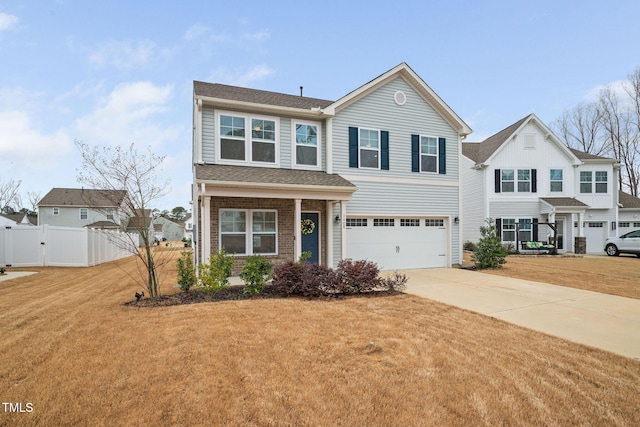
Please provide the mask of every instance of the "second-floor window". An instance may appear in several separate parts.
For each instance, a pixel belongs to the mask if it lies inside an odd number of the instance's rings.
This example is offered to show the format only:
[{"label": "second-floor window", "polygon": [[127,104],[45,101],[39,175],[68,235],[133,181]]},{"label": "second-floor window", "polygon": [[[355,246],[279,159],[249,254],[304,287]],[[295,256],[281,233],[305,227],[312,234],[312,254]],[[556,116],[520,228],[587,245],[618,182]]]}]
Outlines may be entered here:
[{"label": "second-floor window", "polygon": [[106,218],[109,220],[114,220],[114,210],[112,209],[108,209],[106,212]]},{"label": "second-floor window", "polygon": [[379,131],[375,130],[363,129],[359,129],[359,161],[360,167],[367,168],[371,168],[380,169],[380,144]]},{"label": "second-floor window", "polygon": [[607,193],[607,183],[608,179],[606,171],[596,171],[595,174],[595,192],[598,193]]},{"label": "second-floor window", "polygon": [[308,123],[299,123],[294,123],[295,137],[295,165],[302,167],[320,167],[320,142],[319,125]]},{"label": "second-floor window", "polygon": [[53,210],[53,215],[59,215],[59,209],[58,207],[54,207]]},{"label": "second-floor window", "polygon": [[88,218],[88,209],[86,208],[81,208],[79,209],[80,219],[83,220],[87,220]]},{"label": "second-floor window", "polygon": [[607,171],[580,171],[580,193],[594,193],[594,183],[593,179],[595,174],[595,193],[607,193],[608,185],[608,175]]},{"label": "second-floor window", "polygon": [[431,172],[435,173],[438,172],[438,139],[435,137],[420,136],[421,143],[420,146],[420,168],[421,172]]},{"label": "second-floor window", "polygon": [[550,192],[563,192],[563,169],[550,169]]},{"label": "second-floor window", "polygon": [[536,192],[536,169],[495,169],[495,176],[496,182],[495,191],[507,193],[516,192],[523,193]]},{"label": "second-floor window", "polygon": [[277,127],[275,118],[243,116],[228,114],[219,114],[219,156],[221,161],[263,163],[272,164],[276,163],[277,146]]}]

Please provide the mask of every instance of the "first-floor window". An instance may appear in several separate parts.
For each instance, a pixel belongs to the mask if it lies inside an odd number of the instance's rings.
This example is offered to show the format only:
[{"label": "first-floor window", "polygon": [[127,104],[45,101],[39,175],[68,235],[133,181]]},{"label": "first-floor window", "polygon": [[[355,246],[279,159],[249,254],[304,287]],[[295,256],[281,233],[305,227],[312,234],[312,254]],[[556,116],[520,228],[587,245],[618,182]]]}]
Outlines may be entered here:
[{"label": "first-floor window", "polygon": [[80,208],[80,219],[83,220],[87,220],[88,218],[88,209],[86,208]]},{"label": "first-floor window", "polygon": [[502,218],[501,222],[502,224],[502,241],[512,242],[516,242],[516,229],[518,233],[518,241],[531,241],[533,236],[532,229],[532,218]]},{"label": "first-floor window", "polygon": [[220,247],[225,249],[229,253],[238,255],[259,254],[277,254],[277,212],[274,210],[236,210],[226,209],[220,211]]},{"label": "first-floor window", "polygon": [[530,217],[525,219],[519,219],[519,225],[518,230],[519,228],[518,237],[519,241],[532,241],[532,221]]},{"label": "first-floor window", "polygon": [[509,241],[507,242],[515,241],[515,219],[502,218],[502,241]]}]

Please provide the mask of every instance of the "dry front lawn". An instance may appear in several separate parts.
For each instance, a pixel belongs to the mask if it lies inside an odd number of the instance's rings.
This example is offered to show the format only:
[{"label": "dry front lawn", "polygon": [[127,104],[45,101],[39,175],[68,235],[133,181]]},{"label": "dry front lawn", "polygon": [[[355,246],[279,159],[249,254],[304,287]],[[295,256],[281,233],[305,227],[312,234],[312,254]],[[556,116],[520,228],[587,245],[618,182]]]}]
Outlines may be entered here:
[{"label": "dry front lawn", "polygon": [[[31,405],[32,413],[7,413],[0,405],[0,425],[183,426],[209,425],[236,426],[308,425],[312,426],[537,425],[640,425],[640,362],[558,339],[463,310],[410,295],[318,301],[292,298],[218,302],[154,308],[136,308],[122,305],[139,290],[125,272],[136,270],[133,258],[90,268],[45,268],[37,274],[0,283],[0,400]],[[174,292],[175,271],[165,271],[164,292]]]}]

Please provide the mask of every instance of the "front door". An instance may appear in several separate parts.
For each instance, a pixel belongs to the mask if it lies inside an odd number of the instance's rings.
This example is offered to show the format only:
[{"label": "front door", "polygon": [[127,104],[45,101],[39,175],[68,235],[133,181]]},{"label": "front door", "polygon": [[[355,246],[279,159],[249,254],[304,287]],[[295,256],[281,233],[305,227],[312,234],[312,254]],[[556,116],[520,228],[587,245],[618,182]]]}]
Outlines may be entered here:
[{"label": "front door", "polygon": [[556,242],[556,248],[559,250],[564,250],[564,220],[556,220],[557,227]]},{"label": "front door", "polygon": [[302,252],[309,252],[311,255],[308,261],[314,263],[319,263],[320,258],[319,243],[320,243],[319,236],[319,213],[303,212],[301,215],[301,240]]}]

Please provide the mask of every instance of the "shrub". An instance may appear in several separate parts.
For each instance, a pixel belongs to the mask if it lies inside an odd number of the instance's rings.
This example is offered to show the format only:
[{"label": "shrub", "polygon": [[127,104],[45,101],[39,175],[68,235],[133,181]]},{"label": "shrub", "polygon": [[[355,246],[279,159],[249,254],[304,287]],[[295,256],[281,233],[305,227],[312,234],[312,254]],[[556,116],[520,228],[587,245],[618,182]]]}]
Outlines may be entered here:
[{"label": "shrub", "polygon": [[298,261],[302,263],[310,260],[312,256],[312,252],[310,251],[303,251],[300,256]]},{"label": "shrub", "polygon": [[340,261],[337,269],[337,273],[339,284],[339,289],[341,293],[352,294],[368,292],[372,291],[381,286],[381,279],[378,277],[379,273],[379,269],[376,263],[365,260],[354,261],[348,258]]},{"label": "shrub", "polygon": [[177,261],[178,286],[181,290],[188,293],[191,287],[196,284],[197,279],[195,269],[193,264],[193,260],[192,253],[188,251],[181,252],[181,257]]},{"label": "shrub", "polygon": [[382,284],[385,289],[389,291],[398,292],[402,292],[406,289],[406,285],[408,278],[405,273],[400,273],[397,271],[395,271],[390,275],[381,279]]},{"label": "shrub", "polygon": [[271,262],[260,255],[253,255],[248,257],[244,266],[240,274],[240,278],[245,282],[245,286],[242,293],[249,294],[256,294],[262,292],[262,291],[267,280],[269,280],[273,267]]},{"label": "shrub", "polygon": [[273,270],[273,278],[272,285],[278,293],[285,295],[292,295],[315,296],[319,295],[319,289],[307,288],[304,280],[305,276],[305,266],[307,263],[289,261],[278,265]]},{"label": "shrub", "polygon": [[463,246],[463,250],[473,252],[477,249],[477,245],[474,242],[470,241],[466,241]]},{"label": "shrub", "polygon": [[477,245],[476,251],[472,255],[471,259],[474,263],[476,267],[481,269],[486,268],[494,268],[499,267],[506,262],[505,259],[507,253],[505,249],[502,245],[501,240],[497,233],[496,228],[492,219],[487,219],[486,222],[487,226],[480,226],[481,237]]},{"label": "shrub", "polygon": [[226,250],[224,248],[210,256],[209,264],[201,264],[198,268],[200,275],[199,280],[200,284],[204,290],[210,293],[215,293],[229,286],[229,278],[231,275],[232,267],[236,260],[232,256],[227,254]]}]

